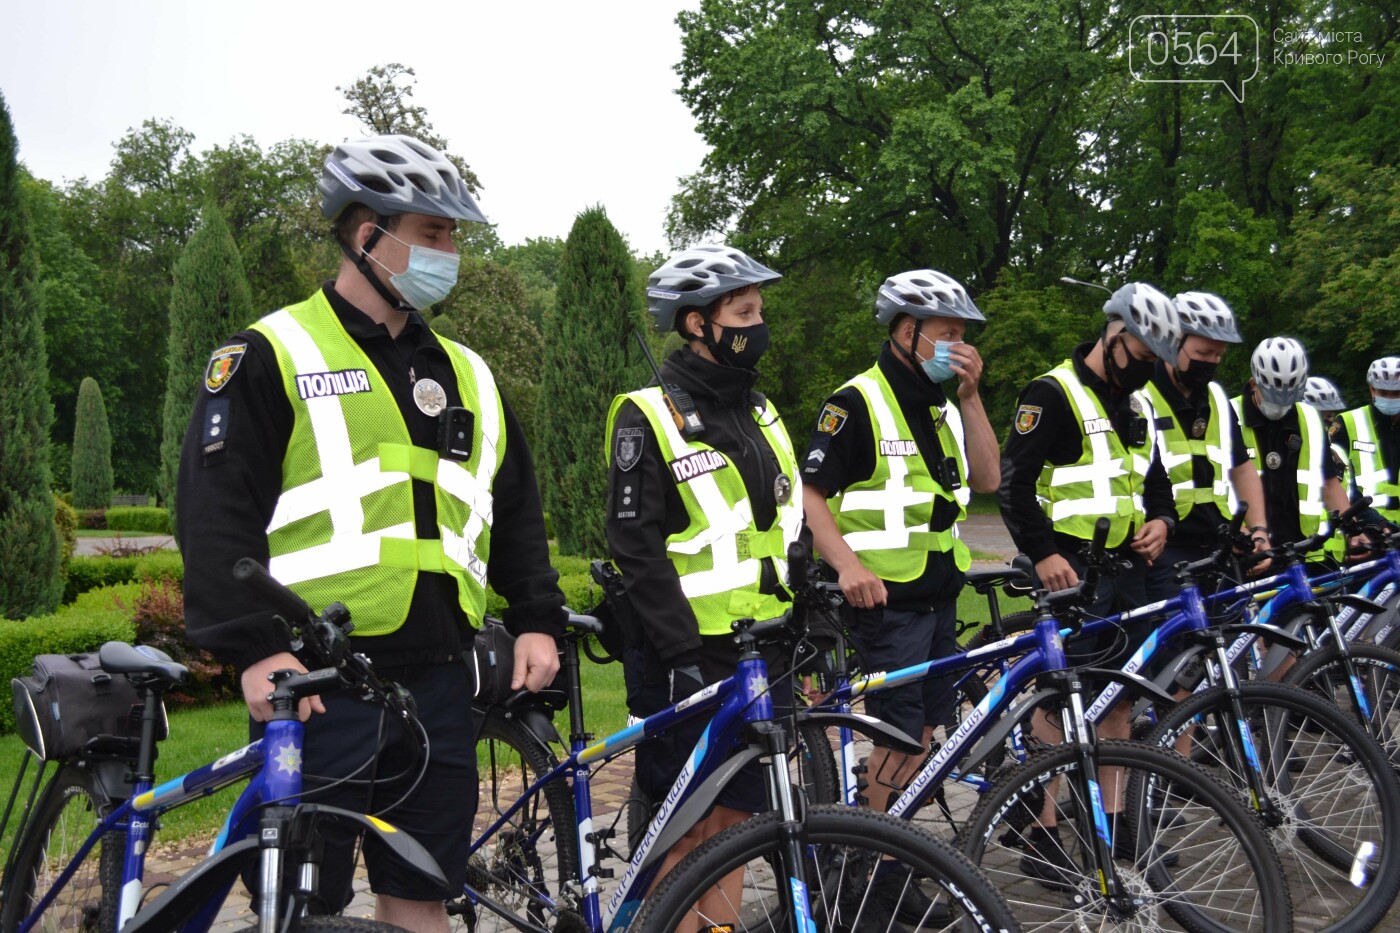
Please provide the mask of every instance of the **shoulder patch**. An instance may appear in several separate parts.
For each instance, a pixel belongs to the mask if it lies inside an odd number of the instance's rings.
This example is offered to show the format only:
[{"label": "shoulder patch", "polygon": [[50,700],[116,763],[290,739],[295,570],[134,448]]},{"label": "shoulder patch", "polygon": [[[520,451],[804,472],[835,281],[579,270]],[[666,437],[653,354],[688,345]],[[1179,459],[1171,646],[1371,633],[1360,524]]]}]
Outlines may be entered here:
[{"label": "shoulder patch", "polygon": [[217,393],[225,386],[235,373],[246,351],[247,343],[226,345],[214,351],[207,366],[204,383],[209,392]]},{"label": "shoulder patch", "polygon": [[824,406],[818,420],[817,431],[824,434],[834,435],[838,434],[845,424],[849,414],[846,410],[829,403]]},{"label": "shoulder patch", "polygon": [[1021,405],[1018,409],[1015,421],[1015,428],[1018,433],[1023,435],[1029,433],[1035,429],[1042,415],[1042,408],[1039,406]]},{"label": "shoulder patch", "polygon": [[645,428],[640,427],[628,428],[617,428],[614,443],[614,457],[617,468],[624,472],[632,470],[641,459],[645,434]]}]

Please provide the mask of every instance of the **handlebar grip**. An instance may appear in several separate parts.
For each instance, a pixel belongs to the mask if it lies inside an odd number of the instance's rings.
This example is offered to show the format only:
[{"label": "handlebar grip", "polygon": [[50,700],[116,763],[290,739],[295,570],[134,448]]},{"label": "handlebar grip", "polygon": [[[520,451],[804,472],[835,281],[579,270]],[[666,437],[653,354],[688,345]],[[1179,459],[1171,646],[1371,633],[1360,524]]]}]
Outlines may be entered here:
[{"label": "handlebar grip", "polygon": [[299,622],[315,616],[308,604],[292,591],[274,579],[263,565],[253,559],[245,557],[239,560],[233,568],[233,576],[269,602],[291,622]]},{"label": "handlebar grip", "polygon": [[1091,543],[1091,553],[1095,556],[1099,556],[1104,552],[1110,527],[1110,523],[1109,519],[1101,517],[1096,522],[1093,537]]},{"label": "handlebar grip", "polygon": [[1360,515],[1369,509],[1373,503],[1373,498],[1369,496],[1362,496],[1337,517],[1338,522],[1344,522]]},{"label": "handlebar grip", "polygon": [[1248,509],[1248,503],[1242,500],[1238,503],[1235,511],[1231,518],[1228,528],[1228,536],[1227,540],[1232,541],[1239,535]]}]

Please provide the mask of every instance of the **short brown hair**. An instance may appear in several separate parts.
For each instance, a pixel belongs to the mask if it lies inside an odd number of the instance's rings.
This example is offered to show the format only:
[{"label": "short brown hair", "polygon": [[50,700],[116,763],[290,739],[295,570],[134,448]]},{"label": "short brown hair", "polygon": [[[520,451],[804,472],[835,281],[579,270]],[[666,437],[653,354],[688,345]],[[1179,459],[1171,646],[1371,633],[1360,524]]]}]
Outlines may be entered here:
[{"label": "short brown hair", "polygon": [[356,203],[348,206],[332,224],[331,231],[344,250],[353,254],[357,253],[353,240],[354,233],[360,225],[371,220],[378,226],[391,233],[397,229],[401,215],[382,215],[365,205]]}]

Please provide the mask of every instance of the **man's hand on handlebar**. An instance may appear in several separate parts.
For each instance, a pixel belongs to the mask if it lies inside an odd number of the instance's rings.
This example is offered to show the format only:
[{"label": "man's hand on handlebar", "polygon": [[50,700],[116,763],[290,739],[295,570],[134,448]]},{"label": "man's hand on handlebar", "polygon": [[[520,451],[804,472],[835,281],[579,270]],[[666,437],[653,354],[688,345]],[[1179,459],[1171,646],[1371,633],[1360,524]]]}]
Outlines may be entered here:
[{"label": "man's hand on handlebar", "polygon": [[[240,677],[244,698],[252,718],[260,722],[268,722],[274,710],[268,698],[273,690],[273,684],[269,677],[274,671],[287,670],[304,673],[308,670],[294,655],[288,652],[282,652],[263,659],[245,670]],[[298,716],[301,721],[306,722],[312,713],[326,713],[326,708],[318,695],[299,700]]]}]

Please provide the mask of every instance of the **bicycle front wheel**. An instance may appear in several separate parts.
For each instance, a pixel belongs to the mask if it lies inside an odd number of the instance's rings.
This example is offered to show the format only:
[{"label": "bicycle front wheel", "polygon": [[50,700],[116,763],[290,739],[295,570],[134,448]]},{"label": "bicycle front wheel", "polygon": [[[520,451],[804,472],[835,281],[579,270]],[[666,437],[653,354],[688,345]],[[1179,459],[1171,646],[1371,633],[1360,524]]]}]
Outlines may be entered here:
[{"label": "bicycle front wheel", "polygon": [[[1315,695],[1291,685],[1254,682],[1239,685],[1242,716],[1236,716],[1224,686],[1196,693],[1166,713],[1147,739],[1150,744],[1174,746],[1189,739],[1190,758],[1230,786],[1247,804],[1261,813],[1283,863],[1302,928],[1343,933],[1371,930],[1382,920],[1400,889],[1400,783],[1383,751],[1350,715]],[[1240,719],[1251,728],[1264,799],[1255,801],[1239,749]]]},{"label": "bicycle front wheel", "polygon": [[[113,807],[92,773],[77,765],[63,765],[45,790],[18,844],[8,896],[0,912],[0,932],[13,933],[52,887],[83,844]],[[84,933],[116,933],[126,836],[124,830],[105,833],[80,864],[71,879],[31,929],[37,931],[80,931]]]},{"label": "bicycle front wheel", "polygon": [[[812,923],[821,931],[906,929],[924,931],[950,929],[991,932],[1017,929],[1005,901],[961,854],[922,830],[882,813],[845,807],[819,807],[808,810],[802,822]],[[771,812],[731,827],[692,852],[651,892],[638,923],[643,933],[668,933],[693,930],[698,925],[733,923],[736,930],[795,931],[802,929],[788,909],[789,880],[782,871],[783,833],[780,815]],[[738,896],[725,896],[730,887],[719,883],[738,870],[743,875],[731,886]]]},{"label": "bicycle front wheel", "polygon": [[[985,793],[958,843],[1004,895],[1026,933],[1093,930],[1275,933],[1292,929],[1289,895],[1281,867],[1257,818],[1223,785],[1172,752],[1131,742],[1102,740],[1095,747],[1098,775],[1083,775],[1077,747],[1060,746],[1033,755]],[[1112,900],[1104,894],[1102,871],[1093,843],[1096,831],[1090,793],[1098,792],[1105,807],[1120,895]],[[1057,826],[1053,833],[1041,827],[1052,815]]]}]

